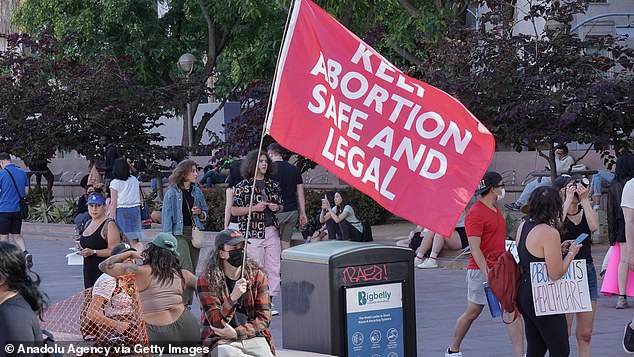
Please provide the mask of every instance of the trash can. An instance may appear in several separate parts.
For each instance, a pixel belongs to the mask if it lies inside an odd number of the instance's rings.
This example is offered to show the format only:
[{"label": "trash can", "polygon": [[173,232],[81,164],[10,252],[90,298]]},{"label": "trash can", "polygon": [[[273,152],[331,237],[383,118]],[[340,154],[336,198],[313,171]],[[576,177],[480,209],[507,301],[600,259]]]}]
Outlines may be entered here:
[{"label": "trash can", "polygon": [[378,244],[343,241],[323,241],[298,246],[284,250],[282,254],[282,328],[284,348],[349,357],[399,357],[416,355],[416,325],[413,250],[406,248]]}]

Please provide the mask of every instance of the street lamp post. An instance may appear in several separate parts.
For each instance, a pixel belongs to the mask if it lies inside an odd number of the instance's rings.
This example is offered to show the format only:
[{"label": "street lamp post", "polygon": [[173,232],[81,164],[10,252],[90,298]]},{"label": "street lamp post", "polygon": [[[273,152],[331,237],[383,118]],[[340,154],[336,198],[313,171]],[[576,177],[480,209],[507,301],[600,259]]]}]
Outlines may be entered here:
[{"label": "street lamp post", "polygon": [[196,63],[196,57],[189,53],[185,53],[180,57],[178,61],[177,66],[180,72],[186,76],[188,85],[187,106],[186,131],[187,129],[187,146],[192,147],[193,145],[193,118],[191,104],[191,100],[190,85],[189,81],[191,73],[194,71]]}]

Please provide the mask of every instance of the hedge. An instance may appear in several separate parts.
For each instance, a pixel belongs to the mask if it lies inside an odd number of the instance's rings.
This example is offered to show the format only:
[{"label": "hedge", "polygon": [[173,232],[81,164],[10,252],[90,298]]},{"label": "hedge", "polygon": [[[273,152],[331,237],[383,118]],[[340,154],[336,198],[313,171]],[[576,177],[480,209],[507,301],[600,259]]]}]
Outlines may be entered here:
[{"label": "hedge", "polygon": [[[367,221],[372,225],[384,224],[390,213],[368,196],[353,188],[347,188],[346,192],[358,218],[362,220]],[[224,223],[225,188],[207,188],[203,190],[208,206],[208,216],[204,226],[206,230],[218,231],[223,229]],[[321,206],[321,200],[328,190],[306,188],[305,192],[306,210],[308,216],[318,214]]]}]

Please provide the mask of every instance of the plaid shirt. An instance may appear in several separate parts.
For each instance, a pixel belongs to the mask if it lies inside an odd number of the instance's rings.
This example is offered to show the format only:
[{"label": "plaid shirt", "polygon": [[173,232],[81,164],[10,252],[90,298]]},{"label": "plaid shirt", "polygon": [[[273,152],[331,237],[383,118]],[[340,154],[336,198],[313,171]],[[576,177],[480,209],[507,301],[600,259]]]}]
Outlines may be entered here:
[{"label": "plaid shirt", "polygon": [[[235,186],[233,205],[237,207],[249,207],[253,179],[245,179]],[[250,233],[248,238],[265,239],[265,213],[252,211],[252,216]],[[279,182],[269,178],[265,178],[265,189],[268,199],[266,202],[282,205],[281,188]],[[248,218],[248,214],[238,217],[239,227],[243,235],[246,235],[246,231]],[[254,196],[254,205],[264,200],[261,192],[256,185]],[[278,226],[277,218],[274,213],[272,215],[273,225]]]},{"label": "plaid shirt", "polygon": [[[247,292],[243,296],[243,306],[248,316],[248,322],[235,328],[237,335],[237,340],[243,340],[255,337],[259,335],[265,337],[271,348],[271,352],[275,355],[275,348],[273,339],[268,327],[271,321],[270,298],[268,291],[268,281],[262,270],[256,269],[252,277],[248,278]],[[214,334],[210,326],[222,328],[222,320],[228,323],[232,320],[236,305],[231,302],[227,291],[211,291],[206,276],[201,276],[198,280],[196,286],[201,308],[201,337],[204,346],[209,346],[211,350],[219,343],[220,338]]]}]

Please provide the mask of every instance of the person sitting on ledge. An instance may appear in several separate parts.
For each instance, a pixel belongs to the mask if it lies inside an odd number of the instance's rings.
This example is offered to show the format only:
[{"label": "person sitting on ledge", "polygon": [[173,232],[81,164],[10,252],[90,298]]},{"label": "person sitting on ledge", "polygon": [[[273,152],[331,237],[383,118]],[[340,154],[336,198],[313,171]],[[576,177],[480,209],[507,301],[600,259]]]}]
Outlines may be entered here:
[{"label": "person sitting on ledge", "polygon": [[[550,176],[547,176],[539,178],[533,180],[526,185],[516,202],[509,204],[505,204],[505,207],[510,210],[519,211],[522,206],[526,205],[532,192],[539,187],[548,186],[552,185]],[[569,173],[575,161],[573,157],[568,154],[569,152],[567,145],[563,144],[560,144],[555,147],[555,160],[557,175]]]}]

